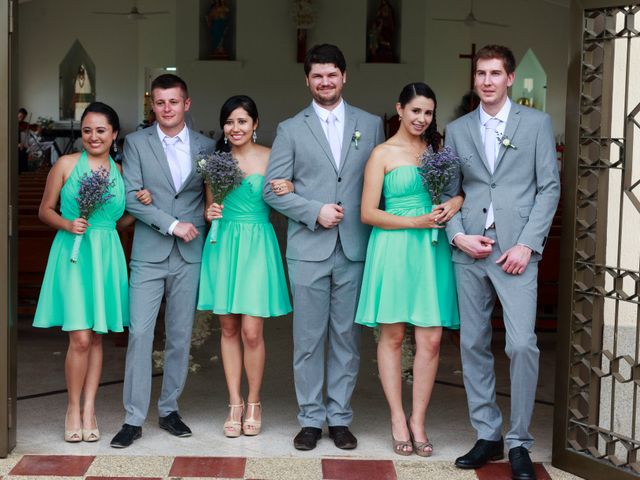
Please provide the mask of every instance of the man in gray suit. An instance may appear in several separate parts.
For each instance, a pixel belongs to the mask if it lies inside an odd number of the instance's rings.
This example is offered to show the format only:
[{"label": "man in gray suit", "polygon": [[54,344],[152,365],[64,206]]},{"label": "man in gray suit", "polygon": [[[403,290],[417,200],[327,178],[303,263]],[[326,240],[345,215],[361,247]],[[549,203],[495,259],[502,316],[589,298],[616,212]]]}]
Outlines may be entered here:
[{"label": "man in gray suit", "polygon": [[520,480],[536,479],[528,451],[533,443],[529,428],[533,410],[538,374],[538,351],[535,332],[538,265],[558,202],[560,189],[553,130],[549,116],[544,113],[512,103],[506,94],[514,80],[515,58],[507,47],[491,45],[480,49],[474,58],[475,88],[482,102],[477,109],[450,124],[446,130],[446,144],[451,146],[462,160],[459,182],[452,190],[465,192],[464,206],[447,225],[447,233],[452,244],[457,282],[461,322],[461,355],[471,423],[477,432],[477,442],[470,452],[455,461],[458,468],[477,468],[489,461],[503,458],[502,418],[495,396],[495,376],[491,343],[491,315],[497,295],[502,305],[506,334],[506,352],[510,359],[511,397],[511,425],[506,437],[513,478]]},{"label": "man in gray suit", "polygon": [[[152,367],[152,351],[155,323],[163,296],[166,300],[165,311],[165,333],[164,370],[161,394],[158,403],[160,427],[179,437],[191,436],[191,431],[182,421],[178,411],[178,399],[183,389],[187,375],[192,327],[194,317],[205,226],[203,196],[203,180],[195,173],[195,163],[199,157],[214,150],[216,143],[185,126],[185,115],[191,104],[185,82],[175,75],[167,74],[156,77],[151,86],[152,107],[158,123],[126,136],[123,162],[128,210],[136,219],[130,266],[130,323],[123,398],[126,415],[124,425],[111,442],[112,447],[125,448],[142,435],[141,427],[147,415],[150,398]],[[136,192],[143,188],[151,190],[153,203],[145,206],[136,199]]]},{"label": "man in gray suit", "polygon": [[[335,45],[315,45],[307,54],[304,65],[306,79],[313,101],[307,108],[279,125],[266,174],[264,198],[271,206],[288,217],[287,261],[294,306],[293,332],[294,338],[294,377],[299,410],[298,419],[302,428],[294,440],[294,446],[301,451],[314,449],[326,422],[336,447],[353,450],[358,442],[349,429],[353,415],[350,403],[359,367],[359,326],[353,325],[370,228],[360,222],[360,208],[364,166],[373,148],[384,140],[381,119],[347,104],[342,98],[342,91],[346,78],[346,64],[343,54]],[[277,197],[271,189],[270,180],[287,179],[293,182],[296,191]],[[322,400],[326,367],[327,398]],[[328,345],[325,365],[325,341]]]}]

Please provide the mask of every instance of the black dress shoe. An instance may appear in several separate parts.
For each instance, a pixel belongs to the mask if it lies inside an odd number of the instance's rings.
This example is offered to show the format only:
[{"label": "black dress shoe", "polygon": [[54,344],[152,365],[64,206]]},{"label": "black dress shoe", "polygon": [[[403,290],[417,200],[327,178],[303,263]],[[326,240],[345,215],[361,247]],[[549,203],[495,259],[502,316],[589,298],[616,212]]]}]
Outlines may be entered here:
[{"label": "black dress shoe", "polygon": [[114,448],[124,448],[129,446],[137,439],[141,438],[142,434],[142,428],[139,426],[135,426],[125,423],[122,427],[120,431],[115,435],[111,441],[110,446]]},{"label": "black dress shoe", "polygon": [[347,449],[345,450],[354,449],[357,447],[357,441],[356,437],[352,434],[347,426],[328,426],[329,435],[334,441],[335,446],[341,449]]},{"label": "black dress shoe", "polygon": [[481,439],[477,441],[472,449],[465,455],[460,457],[455,460],[455,466],[459,468],[468,469],[474,469],[479,468],[490,461],[499,460],[504,458],[504,447],[502,437],[499,441],[492,441]]},{"label": "black dress shoe", "polygon": [[294,439],[294,447],[299,450],[311,450],[315,448],[317,444],[317,441],[321,438],[322,432],[321,428],[309,427],[303,427]]},{"label": "black dress shoe", "polygon": [[166,430],[173,435],[179,437],[188,437],[192,435],[190,428],[182,421],[180,416],[177,411],[174,411],[164,417],[159,417],[159,425],[162,429]]},{"label": "black dress shoe", "polygon": [[536,476],[533,464],[530,458],[528,450],[522,446],[516,447],[509,450],[509,459],[511,466],[513,480],[536,480]]}]

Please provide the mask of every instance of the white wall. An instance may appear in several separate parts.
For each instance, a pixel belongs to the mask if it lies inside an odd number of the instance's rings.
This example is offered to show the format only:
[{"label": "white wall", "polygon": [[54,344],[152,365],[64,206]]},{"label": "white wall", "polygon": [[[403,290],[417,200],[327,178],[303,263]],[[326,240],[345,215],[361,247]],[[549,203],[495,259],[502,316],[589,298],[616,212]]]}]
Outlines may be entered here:
[{"label": "white wall", "polygon": [[175,66],[176,62],[176,0],[148,0],[138,2],[138,8],[142,11],[170,11],[168,15],[157,15],[138,22],[137,79],[136,103],[137,123],[143,120],[143,101],[145,90],[145,69],[152,68]]},{"label": "white wall", "polygon": [[460,102],[462,95],[468,90],[470,69],[470,61],[457,57],[461,53],[470,53],[472,43],[476,43],[477,49],[487,44],[501,44],[511,47],[518,62],[531,47],[547,73],[547,112],[551,115],[556,135],[564,132],[568,54],[568,8],[561,6],[562,1],[549,2],[542,0],[483,0],[474,4],[475,18],[510,25],[506,28],[480,25],[468,27],[461,23],[455,23],[434,21],[432,17],[465,18],[470,3],[466,0],[451,0],[447,2],[436,0],[427,0],[427,16],[424,29],[426,63],[423,76],[437,94],[439,102],[439,119],[442,124],[452,118],[454,109]]},{"label": "white wall", "polygon": [[[296,30],[291,18],[289,1],[242,0],[237,3],[237,62],[198,61],[198,32],[193,26],[199,21],[197,2],[190,2],[180,9],[178,16],[177,61],[179,70],[189,84],[194,121],[199,129],[220,131],[218,117],[220,105],[230,96],[236,94],[248,94],[257,102],[262,122],[258,133],[262,142],[271,144],[278,122],[292,115],[309,103],[311,98],[304,82],[303,65],[296,63]],[[316,27],[309,32],[308,46],[318,43],[335,43],[342,49],[347,61],[347,84],[343,93],[347,101],[379,115],[393,113],[396,96],[403,85],[422,77],[423,44],[419,40],[422,36],[422,20],[424,16],[424,2],[420,0],[403,0],[402,63],[394,65],[364,64],[366,32],[366,1],[323,0],[319,8]],[[334,14],[340,10],[340,17]]]},{"label": "white wall", "polygon": [[127,11],[131,5],[130,0],[113,0],[106,2],[95,0],[33,0],[19,4],[19,104],[32,113],[32,122],[39,116],[51,117],[56,121],[59,117],[59,65],[76,39],[81,43],[96,66],[96,99],[109,104],[118,112],[124,129],[130,130],[137,124],[136,93],[134,86],[137,81],[137,27],[135,23],[120,19],[93,15],[90,11],[111,9]]},{"label": "white wall", "polygon": [[[145,68],[175,65],[188,84],[193,101],[192,112],[197,129],[219,132],[218,113],[222,102],[232,94],[246,93],[256,99],[261,115],[260,142],[271,144],[278,122],[300,110],[310,99],[304,80],[302,65],[295,62],[296,34],[290,11],[290,0],[237,0],[237,62],[198,61],[198,0],[139,0],[138,7],[142,10],[170,10],[172,15],[156,16],[140,22],[132,22],[120,17],[97,16],[89,13],[94,10],[129,11],[132,0],[30,0],[20,4],[19,47],[20,103],[36,116],[58,117],[58,65],[76,38],[82,43],[96,65],[98,99],[110,104],[119,112],[125,132],[133,129],[142,119]],[[476,17],[512,25],[508,29],[478,26],[470,28],[460,24],[434,22],[432,16],[465,17],[469,0],[402,0],[401,64],[364,64],[366,35],[366,0],[316,0],[318,15],[316,25],[309,33],[309,46],[321,42],[335,43],[341,47],[347,59],[348,82],[344,92],[347,101],[379,115],[394,113],[394,105],[401,87],[412,81],[425,81],[433,87],[439,99],[439,127],[443,128],[468,86],[469,62],[458,59],[458,53],[469,51],[471,44],[502,43],[511,46],[518,59],[531,47],[548,73],[547,107],[557,133],[564,131],[564,118],[568,40],[568,10],[543,0],[485,0],[476,3]]]}]

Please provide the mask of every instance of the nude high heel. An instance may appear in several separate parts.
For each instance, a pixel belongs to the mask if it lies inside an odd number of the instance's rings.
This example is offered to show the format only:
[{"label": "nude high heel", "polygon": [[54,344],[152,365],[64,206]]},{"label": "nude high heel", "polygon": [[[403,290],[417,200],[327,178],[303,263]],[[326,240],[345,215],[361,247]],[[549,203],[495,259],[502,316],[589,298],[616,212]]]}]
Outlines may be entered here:
[{"label": "nude high heel", "polygon": [[242,428],[244,435],[249,436],[253,436],[258,435],[261,431],[261,419],[256,421],[255,416],[256,409],[259,409],[262,415],[262,411],[261,402],[251,403],[253,402],[247,402],[247,411],[244,420],[242,424]]},{"label": "nude high heel", "polygon": [[97,421],[95,415],[94,417],[94,421],[96,425],[96,429],[82,429],[82,440],[86,442],[95,442],[99,440],[100,438],[100,433],[97,425]]},{"label": "nude high heel", "polygon": [[67,429],[67,417],[65,414],[65,424],[64,439],[66,442],[73,443],[77,443],[81,441],[82,439],[82,429],[78,429],[70,430]]},{"label": "nude high heel", "polygon": [[[229,420],[224,421],[223,430],[225,437],[234,438],[241,436],[242,426],[242,418],[244,414],[244,401],[241,402],[243,403],[234,405],[230,404],[228,405],[229,409]],[[240,421],[234,420],[233,417],[234,409],[239,408],[241,409],[241,416]]]},{"label": "nude high heel", "polygon": [[407,420],[407,424],[409,431],[411,441],[413,445],[413,450],[416,455],[423,457],[428,457],[432,456],[433,452],[433,445],[428,439],[424,442],[420,442],[416,441],[413,435],[410,424],[410,420]]}]

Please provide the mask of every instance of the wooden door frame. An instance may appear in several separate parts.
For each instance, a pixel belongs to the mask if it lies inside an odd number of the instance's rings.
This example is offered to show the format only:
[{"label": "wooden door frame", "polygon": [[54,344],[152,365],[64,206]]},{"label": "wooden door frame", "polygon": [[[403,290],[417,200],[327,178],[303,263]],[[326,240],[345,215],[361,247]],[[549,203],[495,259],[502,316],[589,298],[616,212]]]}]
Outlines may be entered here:
[{"label": "wooden door frame", "polygon": [[16,354],[17,342],[17,294],[17,221],[15,212],[17,212],[17,97],[16,93],[17,77],[16,63],[17,41],[17,0],[10,0],[6,2],[0,2],[0,93],[0,181],[0,307],[0,376],[0,457],[6,457],[16,444],[16,389],[17,358]]}]

